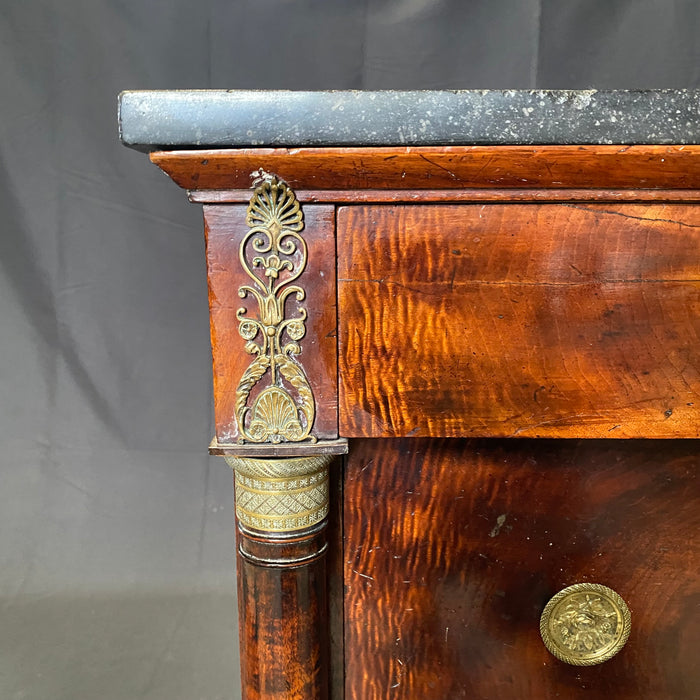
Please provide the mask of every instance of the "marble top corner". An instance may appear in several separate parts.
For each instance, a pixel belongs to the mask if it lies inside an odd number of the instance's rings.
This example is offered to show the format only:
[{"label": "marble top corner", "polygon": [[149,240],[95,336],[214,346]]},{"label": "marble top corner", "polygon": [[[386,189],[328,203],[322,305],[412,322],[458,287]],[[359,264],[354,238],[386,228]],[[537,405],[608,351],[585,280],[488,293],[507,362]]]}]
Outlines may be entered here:
[{"label": "marble top corner", "polygon": [[608,144],[700,144],[700,90],[595,91],[503,90],[470,91],[329,91],[184,90],[178,91],[126,91],[119,96],[119,129],[123,144],[144,151],[163,149],[249,147],[382,146]]}]

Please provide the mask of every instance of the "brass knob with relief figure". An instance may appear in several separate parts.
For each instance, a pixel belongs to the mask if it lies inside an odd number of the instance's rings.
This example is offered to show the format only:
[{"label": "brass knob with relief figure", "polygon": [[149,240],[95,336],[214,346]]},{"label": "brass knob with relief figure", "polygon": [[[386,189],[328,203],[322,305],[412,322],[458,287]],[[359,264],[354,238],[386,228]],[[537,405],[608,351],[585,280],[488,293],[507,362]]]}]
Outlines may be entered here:
[{"label": "brass knob with relief figure", "polygon": [[578,583],[564,589],[552,597],[545,607],[540,619],[540,632],[545,645],[550,653],[560,660],[571,665],[588,666],[599,664],[609,660],[620,651],[627,641],[631,627],[631,617],[629,609],[622,598],[613,590],[600,584]]}]

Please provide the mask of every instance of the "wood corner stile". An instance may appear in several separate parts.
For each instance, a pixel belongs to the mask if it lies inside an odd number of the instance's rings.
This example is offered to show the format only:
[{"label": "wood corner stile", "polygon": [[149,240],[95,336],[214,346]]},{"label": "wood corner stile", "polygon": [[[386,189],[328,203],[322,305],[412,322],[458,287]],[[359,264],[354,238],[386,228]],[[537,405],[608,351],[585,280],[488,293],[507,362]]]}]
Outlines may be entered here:
[{"label": "wood corner stile", "polygon": [[[257,183],[242,219],[242,207],[229,207],[210,214],[207,223],[215,378],[221,398],[217,403],[217,434],[210,451],[224,456],[234,472],[238,551],[239,612],[242,684],[245,700],[326,700],[329,696],[330,671],[327,552],[328,546],[329,466],[335,455],[348,451],[346,441],[337,439],[337,387],[316,379],[318,365],[329,358],[318,358],[320,342],[309,333],[317,333],[328,319],[315,308],[314,290],[319,287],[335,295],[335,277],[321,274],[309,255],[328,242],[325,211],[311,213],[309,239],[315,239],[315,223],[320,221],[321,241],[307,239],[305,213],[290,186],[268,174]],[[240,266],[232,275],[228,274],[236,263]],[[308,369],[304,360],[312,356]],[[331,416],[322,414],[330,407]]]}]

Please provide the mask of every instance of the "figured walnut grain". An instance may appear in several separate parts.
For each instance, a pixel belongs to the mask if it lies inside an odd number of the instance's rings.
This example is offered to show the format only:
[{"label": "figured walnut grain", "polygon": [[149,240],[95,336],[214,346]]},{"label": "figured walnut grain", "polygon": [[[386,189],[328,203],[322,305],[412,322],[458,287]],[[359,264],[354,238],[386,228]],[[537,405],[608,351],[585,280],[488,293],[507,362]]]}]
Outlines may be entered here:
[{"label": "figured walnut grain", "polygon": [[341,207],[338,214],[338,251],[340,418],[341,434],[348,437],[432,436],[625,437],[697,437],[700,423],[700,214],[690,205],[476,204],[452,205]]},{"label": "figured walnut grain", "polygon": [[[700,697],[700,671],[696,660],[700,637],[696,614],[700,591],[698,531],[700,527],[699,455],[696,441],[407,440],[352,440],[345,480],[345,662],[346,700],[452,700],[469,699],[494,700],[614,698],[618,700],[677,700]],[[539,616],[550,597],[569,584],[586,581],[601,583],[616,589],[632,610],[632,634],[626,647],[612,660],[590,669],[565,665],[547,653],[539,634]]]}]

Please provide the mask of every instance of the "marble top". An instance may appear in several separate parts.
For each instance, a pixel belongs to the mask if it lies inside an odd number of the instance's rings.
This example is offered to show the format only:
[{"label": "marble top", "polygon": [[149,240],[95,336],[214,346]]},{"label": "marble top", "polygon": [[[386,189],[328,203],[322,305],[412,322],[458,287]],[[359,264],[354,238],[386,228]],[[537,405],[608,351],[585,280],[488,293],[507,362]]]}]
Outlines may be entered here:
[{"label": "marble top", "polygon": [[585,144],[700,144],[700,90],[594,91],[507,90],[465,91],[338,91],[179,90],[173,91],[125,91],[119,97],[119,129],[123,144],[144,151],[163,149],[286,146],[387,146]]}]

